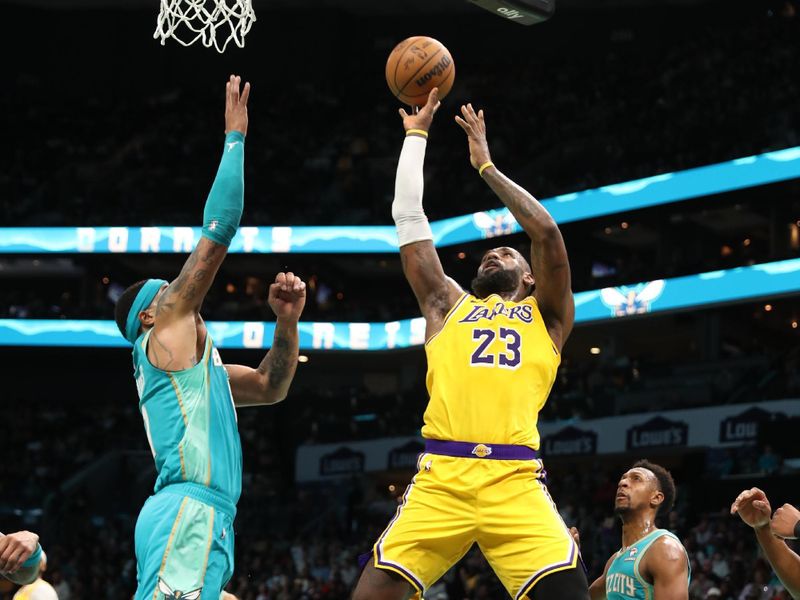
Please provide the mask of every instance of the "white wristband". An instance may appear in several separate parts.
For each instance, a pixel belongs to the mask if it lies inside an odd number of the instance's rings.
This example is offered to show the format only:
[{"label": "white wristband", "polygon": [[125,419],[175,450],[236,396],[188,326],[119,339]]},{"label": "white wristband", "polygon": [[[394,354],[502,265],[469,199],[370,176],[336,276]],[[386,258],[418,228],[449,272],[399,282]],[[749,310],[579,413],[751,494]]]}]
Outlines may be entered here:
[{"label": "white wristband", "polygon": [[414,242],[433,239],[432,231],[422,206],[422,200],[424,187],[423,168],[427,139],[417,136],[407,136],[404,141],[397,167],[395,186],[395,194],[392,206],[392,215],[397,229],[399,245],[403,246]]}]

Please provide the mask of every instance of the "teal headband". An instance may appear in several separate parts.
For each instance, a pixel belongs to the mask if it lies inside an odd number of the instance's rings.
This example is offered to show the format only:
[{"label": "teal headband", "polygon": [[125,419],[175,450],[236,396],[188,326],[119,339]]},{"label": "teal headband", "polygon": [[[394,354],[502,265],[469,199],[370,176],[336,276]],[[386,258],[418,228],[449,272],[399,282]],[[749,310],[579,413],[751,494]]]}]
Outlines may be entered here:
[{"label": "teal headband", "polygon": [[132,304],[127,317],[125,333],[126,339],[133,345],[136,341],[140,326],[139,313],[147,309],[159,290],[168,281],[161,279],[148,279],[138,293]]}]

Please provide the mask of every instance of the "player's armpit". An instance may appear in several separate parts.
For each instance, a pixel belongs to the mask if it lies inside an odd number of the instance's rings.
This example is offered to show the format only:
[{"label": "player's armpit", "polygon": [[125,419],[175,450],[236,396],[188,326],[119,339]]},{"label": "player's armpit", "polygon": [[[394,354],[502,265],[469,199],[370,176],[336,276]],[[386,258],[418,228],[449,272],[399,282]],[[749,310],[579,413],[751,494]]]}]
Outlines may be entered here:
[{"label": "player's armpit", "polygon": [[453,280],[445,275],[437,252],[431,240],[424,240],[404,245],[399,249],[404,273],[417,299],[421,311],[426,320],[426,340],[441,329],[444,318],[463,292],[459,285]]},{"label": "player's armpit", "polygon": [[689,596],[688,587],[688,561],[686,552],[679,542],[668,536],[662,536],[649,548],[640,567],[640,571],[646,577],[652,580],[654,588],[654,600],[688,600]]},{"label": "player's armpit", "polygon": [[198,359],[198,333],[199,311],[202,303],[227,252],[227,247],[203,237],[187,260],[180,274],[165,290],[157,300],[153,322],[153,330],[148,343],[147,352],[148,358],[153,366],[165,371],[176,371],[186,369],[195,365]]}]

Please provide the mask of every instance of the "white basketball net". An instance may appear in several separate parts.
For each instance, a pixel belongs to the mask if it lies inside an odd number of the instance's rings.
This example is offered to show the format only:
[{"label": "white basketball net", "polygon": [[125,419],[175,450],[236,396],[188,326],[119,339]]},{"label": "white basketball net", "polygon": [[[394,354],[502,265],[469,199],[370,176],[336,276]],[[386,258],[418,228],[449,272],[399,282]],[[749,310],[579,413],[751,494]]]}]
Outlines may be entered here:
[{"label": "white basketball net", "polygon": [[244,46],[246,36],[256,18],[252,6],[252,0],[160,0],[160,10],[154,35],[164,45],[167,38],[172,38],[186,47],[200,40],[205,47],[215,47],[221,54],[232,39],[240,47]]}]

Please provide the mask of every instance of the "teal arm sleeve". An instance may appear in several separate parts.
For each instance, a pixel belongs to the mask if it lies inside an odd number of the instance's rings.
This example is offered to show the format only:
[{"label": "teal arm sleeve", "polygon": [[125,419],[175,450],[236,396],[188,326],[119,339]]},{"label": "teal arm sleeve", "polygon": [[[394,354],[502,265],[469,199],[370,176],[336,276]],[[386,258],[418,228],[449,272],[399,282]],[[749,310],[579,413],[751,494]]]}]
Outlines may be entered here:
[{"label": "teal arm sleeve", "polygon": [[232,239],[237,232],[243,210],[244,184],[243,166],[244,162],[244,135],[237,131],[232,131],[226,135],[225,147],[216,177],[210,192],[204,209],[202,234],[213,241],[226,246],[230,245]]},{"label": "teal arm sleeve", "polygon": [[41,545],[37,544],[37,548],[35,550],[27,560],[22,564],[21,568],[31,568],[39,565],[42,553]]}]

